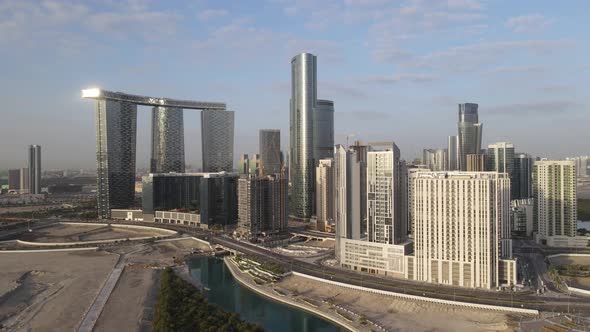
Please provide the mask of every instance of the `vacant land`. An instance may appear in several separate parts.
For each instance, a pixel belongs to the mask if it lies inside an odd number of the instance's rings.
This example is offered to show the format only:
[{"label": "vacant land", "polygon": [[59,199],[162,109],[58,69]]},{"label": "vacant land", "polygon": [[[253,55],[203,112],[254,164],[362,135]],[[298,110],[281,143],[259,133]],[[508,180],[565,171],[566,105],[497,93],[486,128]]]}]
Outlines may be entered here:
[{"label": "vacant land", "polygon": [[568,285],[579,288],[590,290],[590,278],[588,275],[588,271],[590,271],[590,256],[561,256],[550,258],[550,263],[557,268],[561,277],[565,280]]},{"label": "vacant land", "polygon": [[0,324],[7,330],[71,331],[77,327],[96,296],[110,271],[117,261],[117,255],[99,251],[78,251],[76,252],[22,253],[0,253],[0,265],[2,269],[0,276]]},{"label": "vacant land", "polygon": [[53,226],[40,229],[30,233],[23,234],[19,239],[24,241],[39,242],[68,242],[91,241],[132,238],[156,236],[167,235],[167,233],[156,230],[147,230],[143,229],[115,227],[107,225],[100,225],[60,224],[56,224]]}]

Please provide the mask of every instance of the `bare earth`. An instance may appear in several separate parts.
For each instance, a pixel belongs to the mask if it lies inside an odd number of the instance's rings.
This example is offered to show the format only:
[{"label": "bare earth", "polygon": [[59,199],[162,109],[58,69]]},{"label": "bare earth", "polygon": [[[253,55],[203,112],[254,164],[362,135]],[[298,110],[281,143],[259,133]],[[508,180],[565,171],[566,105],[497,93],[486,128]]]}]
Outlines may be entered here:
[{"label": "bare earth", "polygon": [[106,225],[83,225],[60,224],[38,230],[32,233],[24,233],[19,240],[37,242],[67,242],[90,241],[129,238],[155,236],[164,235],[165,233],[154,230],[133,229],[127,228],[113,227]]},{"label": "bare earth", "polygon": [[0,265],[3,269],[0,273],[0,324],[9,331],[71,331],[76,328],[102,286],[106,278],[118,259],[117,255],[104,252],[88,251],[77,252],[25,253],[0,253]]},{"label": "bare earth", "polygon": [[[558,257],[549,258],[552,265],[590,265],[590,256],[560,256]],[[590,290],[590,277],[576,277],[562,276],[566,281],[569,286]]]},{"label": "bare earth", "polygon": [[357,315],[362,314],[369,320],[378,324],[390,331],[511,331],[516,328],[518,317],[503,313],[489,311],[468,309],[421,302],[408,301],[391,297],[342,288],[296,276],[288,276],[275,285],[289,293],[295,291],[301,296],[311,299],[319,303],[326,299],[331,298],[334,304],[351,311]]}]

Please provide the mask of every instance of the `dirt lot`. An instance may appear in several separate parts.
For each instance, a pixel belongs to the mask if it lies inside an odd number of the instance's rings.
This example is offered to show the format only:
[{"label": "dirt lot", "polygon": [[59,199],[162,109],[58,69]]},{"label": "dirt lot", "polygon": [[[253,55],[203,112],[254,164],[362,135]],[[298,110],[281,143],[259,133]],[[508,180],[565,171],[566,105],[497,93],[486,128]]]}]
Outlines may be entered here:
[{"label": "dirt lot", "polygon": [[[561,256],[557,257],[550,258],[551,265],[590,265],[590,256]],[[578,277],[564,276],[560,276],[565,280],[567,284],[573,287],[581,288],[590,290],[590,277]]]},{"label": "dirt lot", "polygon": [[117,255],[104,252],[87,251],[77,252],[25,253],[0,253],[0,265],[2,269],[0,276],[0,323],[8,330],[22,331],[26,330],[53,331],[72,331],[77,327],[86,311],[90,306],[110,271],[118,259]]},{"label": "dirt lot", "polygon": [[23,234],[19,239],[24,241],[39,242],[67,242],[90,241],[140,237],[157,236],[165,235],[166,233],[155,230],[151,230],[137,229],[114,227],[106,225],[85,225],[63,224],[57,224],[50,227],[40,229],[30,233]]}]

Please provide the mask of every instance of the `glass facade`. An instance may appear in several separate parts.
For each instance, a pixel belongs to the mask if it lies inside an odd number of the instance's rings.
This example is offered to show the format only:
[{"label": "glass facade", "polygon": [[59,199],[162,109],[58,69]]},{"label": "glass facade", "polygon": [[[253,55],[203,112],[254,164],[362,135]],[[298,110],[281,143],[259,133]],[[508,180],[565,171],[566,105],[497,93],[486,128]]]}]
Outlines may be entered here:
[{"label": "glass facade", "polygon": [[234,111],[203,110],[201,113],[201,129],[202,151],[202,168],[204,172],[217,172],[224,171],[229,172],[233,171],[234,128]]},{"label": "glass facade", "polygon": [[313,135],[314,111],[317,99],[317,79],[316,56],[308,53],[303,53],[294,57],[291,62],[292,76],[292,89],[290,105],[290,177],[292,186],[291,197],[291,215],[296,218],[305,219],[311,218],[313,212],[314,198],[314,186],[315,180],[314,171],[315,167],[314,156],[314,139]]},{"label": "glass facade", "polygon": [[459,120],[458,123],[458,157],[459,169],[465,171],[467,167],[466,155],[470,154],[479,154],[481,150],[482,128],[482,124],[478,123],[478,104],[470,103],[466,103],[462,104],[459,104],[458,115]]},{"label": "glass facade", "polygon": [[280,138],[280,129],[263,129],[259,131],[259,146],[261,175],[267,175],[279,173],[281,170],[281,161]]},{"label": "glass facade", "polygon": [[504,142],[497,143],[488,145],[486,160],[487,165],[486,167],[488,171],[494,171],[502,173],[508,173],[511,181],[511,197],[517,198],[519,189],[516,181],[514,167],[514,160],[515,150],[513,144]]},{"label": "glass facade", "polygon": [[103,219],[110,218],[110,209],[131,207],[134,203],[135,185],[136,141],[137,106],[132,103],[114,100],[103,99],[97,101],[96,113],[97,155],[97,184],[98,218]]},{"label": "glass facade", "polygon": [[41,146],[37,145],[30,145],[28,149],[28,170],[29,174],[28,178],[29,180],[28,185],[28,189],[30,194],[41,194]]},{"label": "glass facade", "polygon": [[533,197],[532,180],[533,158],[527,154],[523,153],[516,153],[514,159],[514,179],[512,183],[514,190],[513,199],[524,199]]},{"label": "glass facade", "polygon": [[317,166],[319,160],[324,159],[333,158],[334,154],[334,105],[333,101],[327,100],[317,100],[316,107],[314,113],[314,159]]},{"label": "glass facade", "polygon": [[163,173],[174,172],[181,173],[185,172],[184,139],[183,110],[177,108],[157,107],[153,107],[152,112],[152,139],[151,150],[150,173]]}]

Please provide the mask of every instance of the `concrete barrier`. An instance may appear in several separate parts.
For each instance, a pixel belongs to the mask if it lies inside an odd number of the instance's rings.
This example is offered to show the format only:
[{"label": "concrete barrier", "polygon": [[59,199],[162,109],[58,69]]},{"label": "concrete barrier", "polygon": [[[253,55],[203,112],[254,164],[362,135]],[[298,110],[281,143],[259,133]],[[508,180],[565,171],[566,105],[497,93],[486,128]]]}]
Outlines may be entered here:
[{"label": "concrete barrier", "polygon": [[572,287],[566,284],[566,286],[569,292],[570,292],[586,296],[590,296],[590,291],[588,290]]},{"label": "concrete barrier", "polygon": [[576,254],[564,253],[560,253],[562,254],[558,254],[547,256],[547,258],[562,257],[590,257],[590,254]]},{"label": "concrete barrier", "polygon": [[512,312],[524,314],[535,315],[539,314],[538,310],[490,305],[472,303],[439,299],[425,297],[380,290],[372,288],[363,287],[334,281],[321,278],[293,271],[293,275],[297,276],[346,288],[358,290],[372,293],[395,297],[416,301],[420,301],[440,304],[451,305],[475,309],[480,309],[497,311]]},{"label": "concrete barrier", "polygon": [[27,250],[0,250],[0,254],[4,253],[8,254],[13,253],[45,253],[56,252],[77,251],[85,251],[96,250],[99,248],[97,247],[85,247],[83,248],[73,248],[53,249],[49,249]]}]

